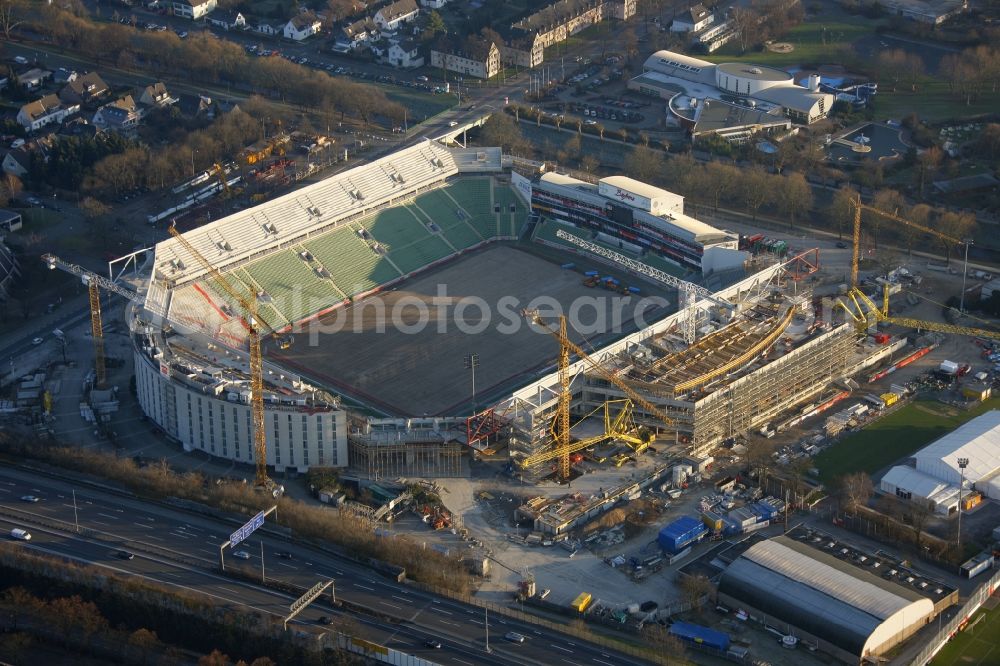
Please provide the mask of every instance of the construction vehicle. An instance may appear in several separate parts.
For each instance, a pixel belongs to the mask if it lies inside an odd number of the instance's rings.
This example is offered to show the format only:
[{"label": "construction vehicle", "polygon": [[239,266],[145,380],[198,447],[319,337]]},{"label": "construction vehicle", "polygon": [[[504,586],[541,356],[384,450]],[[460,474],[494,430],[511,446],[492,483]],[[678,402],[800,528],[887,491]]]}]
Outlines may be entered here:
[{"label": "construction vehicle", "polygon": [[851,285],[846,295],[835,302],[853,319],[861,332],[868,330],[878,322],[883,322],[921,330],[925,330],[958,335],[979,336],[995,340],[1000,339],[1000,332],[990,330],[908,318],[894,317],[889,314],[889,301],[891,285],[884,281],[881,308],[866,294],[858,287],[858,277],[862,212],[867,211],[934,236],[944,241],[960,245],[966,242],[930,228],[918,224],[896,215],[863,203],[859,197],[852,202],[855,208],[853,230],[853,248],[851,270]]},{"label": "construction vehicle", "polygon": [[276,496],[280,495],[283,489],[270,479],[267,473],[267,450],[264,420],[263,371],[261,343],[263,321],[258,317],[256,298],[247,298],[234,287],[227,278],[186,239],[175,227],[171,226],[168,231],[192,256],[197,259],[232,300],[233,304],[237,305],[244,310],[240,318],[248,332],[251,388],[250,405],[252,417],[252,430],[254,446],[254,457],[256,465],[255,487],[269,492]]},{"label": "construction vehicle", "polygon": [[[553,449],[537,456],[530,456],[521,463],[530,462],[536,463],[554,457],[558,458],[558,477],[564,480],[570,477],[570,454],[586,446],[575,447],[571,441],[569,417],[571,397],[569,366],[571,353],[575,354],[604,379],[623,391],[631,400],[667,426],[672,426],[674,421],[660,409],[633,390],[627,383],[605,368],[571,340],[568,336],[566,315],[559,315],[559,329],[554,328],[542,320],[538,312],[525,310],[523,314],[536,324],[544,328],[559,341],[560,349],[558,361],[558,369],[560,388],[556,414],[551,431],[555,445]],[[538,460],[538,456],[547,456]],[[605,408],[610,409],[606,402]]]}]

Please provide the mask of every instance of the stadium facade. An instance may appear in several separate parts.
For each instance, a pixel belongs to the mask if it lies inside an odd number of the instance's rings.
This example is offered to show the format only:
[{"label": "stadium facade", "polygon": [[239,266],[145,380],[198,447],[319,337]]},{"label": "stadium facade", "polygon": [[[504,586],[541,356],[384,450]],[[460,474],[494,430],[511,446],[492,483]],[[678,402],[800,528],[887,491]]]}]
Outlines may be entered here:
[{"label": "stadium facade", "polygon": [[[259,321],[284,337],[297,334],[323,317],[376,294],[387,295],[415,275],[493,243],[528,238],[581,256],[580,264],[605,261],[558,237],[559,229],[633,257],[635,266],[692,274],[694,269],[742,267],[745,255],[736,249],[736,236],[684,216],[682,197],[629,179],[609,178],[593,184],[544,173],[536,164],[533,175],[495,148],[452,148],[428,140],[186,233],[186,240],[248,298],[256,298]],[[777,427],[798,405],[823,399],[835,381],[873,363],[893,347],[867,348],[856,343],[852,327],[820,321],[796,260],[773,265],[640,328],[601,345],[592,356],[675,417],[674,436],[694,453],[705,453],[725,440],[764,426]],[[276,348],[268,348],[264,367],[268,464],[278,472],[320,466],[351,467],[365,476],[455,476],[463,473],[462,455],[484,432],[505,433],[514,457],[545,447],[559,389],[558,377],[548,362],[525,370],[487,396],[493,408],[432,415],[394,413],[379,401],[378,386],[364,394],[334,377],[322,376],[311,363],[290,364]],[[252,463],[246,329],[235,306],[207,268],[174,238],[156,245],[144,306],[132,322],[138,398],[144,412],[183,448],[243,463]],[[623,394],[578,360],[572,366],[573,410],[579,414]],[[637,238],[669,239],[678,253],[657,252]],[[359,355],[348,346],[322,349],[320,354]],[[581,201],[594,209],[585,217],[567,213]],[[640,277],[649,273],[616,263],[613,269]],[[424,377],[412,376],[413,390],[429,390]],[[531,284],[543,296],[546,285]]]}]

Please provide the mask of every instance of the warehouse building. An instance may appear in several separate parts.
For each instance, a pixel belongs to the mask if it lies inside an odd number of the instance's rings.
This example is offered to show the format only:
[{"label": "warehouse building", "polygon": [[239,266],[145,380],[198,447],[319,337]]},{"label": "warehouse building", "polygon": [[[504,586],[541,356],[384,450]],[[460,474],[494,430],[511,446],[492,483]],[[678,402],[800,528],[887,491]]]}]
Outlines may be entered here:
[{"label": "warehouse building", "polygon": [[747,610],[750,615],[771,625],[784,628],[800,640],[817,645],[819,649],[849,663],[857,663],[861,660],[877,660],[933,619],[935,612],[935,602],[913,589],[875,575],[857,566],[787,537],[777,537],[756,543],[737,558],[724,573],[719,585],[719,602]]},{"label": "warehouse building", "polygon": [[891,468],[883,477],[880,482],[880,490],[886,493],[894,495],[903,500],[924,503],[937,514],[947,516],[957,512],[959,503],[959,489],[957,484],[953,485],[919,471],[915,468],[903,465],[899,465]]},{"label": "warehouse building", "polygon": [[959,462],[960,458],[969,461],[963,475],[967,490],[974,489],[987,498],[1000,499],[1000,410],[992,410],[970,421],[917,452],[915,456],[917,471],[957,487],[962,481],[963,474]]}]

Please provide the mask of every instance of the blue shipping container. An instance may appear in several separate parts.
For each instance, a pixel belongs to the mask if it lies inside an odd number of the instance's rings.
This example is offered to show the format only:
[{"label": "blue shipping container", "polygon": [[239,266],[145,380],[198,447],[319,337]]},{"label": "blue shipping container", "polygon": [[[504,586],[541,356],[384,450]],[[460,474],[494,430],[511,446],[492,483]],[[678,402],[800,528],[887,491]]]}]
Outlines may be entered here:
[{"label": "blue shipping container", "polygon": [[728,650],[730,644],[730,640],[727,634],[700,625],[679,621],[673,623],[669,629],[669,633],[684,641],[713,648],[722,651]]},{"label": "blue shipping container", "polygon": [[703,537],[708,531],[707,527],[701,520],[688,516],[684,516],[663,527],[660,531],[658,537],[658,542],[661,548],[669,553],[676,553]]}]

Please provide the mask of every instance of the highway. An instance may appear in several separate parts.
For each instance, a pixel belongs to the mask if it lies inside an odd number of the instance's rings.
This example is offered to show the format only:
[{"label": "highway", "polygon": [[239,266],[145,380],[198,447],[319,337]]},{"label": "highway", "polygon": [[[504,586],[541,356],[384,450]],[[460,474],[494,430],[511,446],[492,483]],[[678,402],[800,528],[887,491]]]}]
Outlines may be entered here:
[{"label": "highway", "polygon": [[[225,521],[138,500],[17,469],[0,469],[0,526],[7,535],[14,526],[30,530],[32,541],[16,543],[22,547],[67,557],[206,595],[225,606],[284,617],[292,596],[218,572],[218,547],[238,525]],[[365,628],[365,639],[443,664],[520,664],[624,666],[640,662],[634,657],[497,614],[489,618],[490,653],[486,653],[486,635],[483,609],[430,594],[382,577],[367,567],[272,534],[258,532],[238,546],[250,559],[238,560],[227,549],[226,570],[238,568],[250,576],[260,577],[262,562],[266,578],[307,588],[320,581],[334,579],[336,599],[362,606],[378,616],[350,615]],[[326,595],[295,619],[295,630],[316,633],[326,630],[316,622],[323,615],[335,615]],[[511,631],[523,634],[527,638],[521,645],[504,640],[504,634]],[[441,650],[424,646],[431,637],[442,642]],[[118,558],[119,549],[136,554],[132,561]],[[24,495],[39,497],[37,502],[22,501]],[[75,534],[75,521],[79,522],[81,533]],[[288,552],[291,560],[278,556]]]}]

